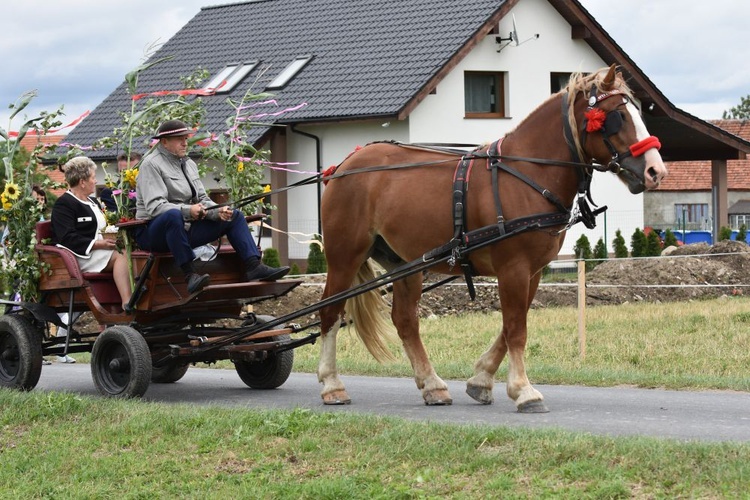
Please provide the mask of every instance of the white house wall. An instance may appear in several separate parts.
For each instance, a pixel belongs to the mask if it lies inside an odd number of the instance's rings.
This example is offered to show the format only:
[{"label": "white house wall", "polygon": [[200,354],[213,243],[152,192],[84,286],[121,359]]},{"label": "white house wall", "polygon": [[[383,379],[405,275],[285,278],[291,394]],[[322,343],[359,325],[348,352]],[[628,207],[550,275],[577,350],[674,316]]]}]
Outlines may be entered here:
[{"label": "white house wall", "polygon": [[[494,35],[489,35],[456,66],[438,85],[435,93],[428,95],[414,110],[405,122],[392,121],[384,128],[385,121],[354,123],[301,128],[320,137],[322,142],[323,168],[340,162],[358,145],[380,139],[396,139],[406,142],[483,143],[495,140],[508,132],[545,100],[550,97],[550,74],[554,72],[592,72],[604,66],[604,62],[584,41],[571,39],[571,27],[546,0],[522,0],[513,8],[521,46],[508,45],[500,53]],[[604,238],[611,252],[615,229],[620,229],[628,241],[635,228],[643,226],[642,195],[631,195],[622,183],[610,174],[596,174],[593,186],[594,201],[609,206],[605,220],[600,216],[596,230],[588,230],[581,223],[571,229],[560,254],[572,255],[575,242],[581,234],[586,234],[593,246],[599,238]],[[464,71],[507,71],[507,119],[464,119]],[[317,231],[316,188],[295,189],[289,198],[289,230],[307,235]],[[315,141],[296,134],[288,134],[288,155],[291,161],[301,161],[305,170],[315,170]],[[307,244],[296,243],[292,238],[289,249],[291,258],[305,258],[309,252]],[[500,22],[499,33],[506,38],[512,29],[512,15],[508,15]],[[289,183],[301,179],[304,175],[290,174]],[[538,32],[539,39],[529,39]]]}]

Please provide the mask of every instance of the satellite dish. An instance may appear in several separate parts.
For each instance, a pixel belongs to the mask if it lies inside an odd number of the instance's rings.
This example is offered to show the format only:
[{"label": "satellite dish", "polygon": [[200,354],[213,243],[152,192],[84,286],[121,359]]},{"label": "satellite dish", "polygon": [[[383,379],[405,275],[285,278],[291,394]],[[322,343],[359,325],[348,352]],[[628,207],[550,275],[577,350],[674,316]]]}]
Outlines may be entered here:
[{"label": "satellite dish", "polygon": [[523,41],[521,41],[518,32],[516,19],[514,14],[512,14],[512,30],[509,34],[507,38],[500,36],[496,36],[496,43],[501,44],[497,51],[498,52],[502,51],[506,47],[512,43],[516,47],[530,40],[537,39],[541,36],[539,34],[535,34]]}]

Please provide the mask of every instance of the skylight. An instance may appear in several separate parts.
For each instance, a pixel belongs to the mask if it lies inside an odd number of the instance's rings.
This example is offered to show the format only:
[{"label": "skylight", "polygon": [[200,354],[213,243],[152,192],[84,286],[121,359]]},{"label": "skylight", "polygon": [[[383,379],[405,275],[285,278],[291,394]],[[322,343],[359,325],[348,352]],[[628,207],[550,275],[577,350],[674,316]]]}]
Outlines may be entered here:
[{"label": "skylight", "polygon": [[294,60],[274,78],[266,88],[269,89],[275,89],[282,88],[287,85],[290,80],[312,59],[312,55],[308,55],[304,56],[299,56]]},{"label": "skylight", "polygon": [[258,61],[251,61],[240,64],[229,64],[218,73],[205,85],[204,89],[217,89],[216,92],[221,93],[229,92],[246,76],[258,65]]}]

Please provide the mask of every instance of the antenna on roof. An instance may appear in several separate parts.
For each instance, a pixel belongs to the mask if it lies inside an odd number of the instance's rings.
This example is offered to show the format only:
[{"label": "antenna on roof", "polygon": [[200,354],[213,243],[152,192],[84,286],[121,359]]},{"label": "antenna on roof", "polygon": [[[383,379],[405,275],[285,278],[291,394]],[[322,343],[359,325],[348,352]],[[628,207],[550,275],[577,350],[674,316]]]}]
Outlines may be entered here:
[{"label": "antenna on roof", "polygon": [[523,41],[520,41],[517,28],[516,19],[514,14],[512,14],[512,23],[513,29],[509,34],[507,38],[500,36],[496,36],[496,43],[501,44],[497,51],[500,52],[506,47],[512,43],[516,47],[530,40],[539,38],[540,34],[535,34],[528,38]]}]

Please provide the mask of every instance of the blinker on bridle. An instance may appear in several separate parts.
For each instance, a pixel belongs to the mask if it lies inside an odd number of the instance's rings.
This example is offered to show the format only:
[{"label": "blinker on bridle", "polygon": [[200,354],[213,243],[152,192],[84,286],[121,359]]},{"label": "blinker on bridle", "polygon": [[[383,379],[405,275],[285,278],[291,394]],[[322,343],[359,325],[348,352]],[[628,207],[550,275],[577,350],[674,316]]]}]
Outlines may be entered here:
[{"label": "blinker on bridle", "polygon": [[630,156],[636,157],[642,155],[649,149],[653,148],[660,149],[661,144],[657,137],[650,136],[631,145],[628,151],[619,153],[610,140],[611,136],[619,133],[623,125],[623,118],[621,114],[616,108],[608,112],[599,109],[597,105],[608,98],[618,95],[623,95],[623,104],[627,104],[629,100],[621,90],[615,90],[597,95],[595,86],[592,86],[588,103],[588,108],[584,115],[584,143],[588,133],[601,132],[604,142],[611,154],[611,158],[607,168],[617,175],[622,170],[621,161]]}]

